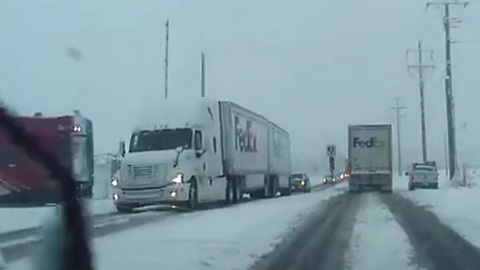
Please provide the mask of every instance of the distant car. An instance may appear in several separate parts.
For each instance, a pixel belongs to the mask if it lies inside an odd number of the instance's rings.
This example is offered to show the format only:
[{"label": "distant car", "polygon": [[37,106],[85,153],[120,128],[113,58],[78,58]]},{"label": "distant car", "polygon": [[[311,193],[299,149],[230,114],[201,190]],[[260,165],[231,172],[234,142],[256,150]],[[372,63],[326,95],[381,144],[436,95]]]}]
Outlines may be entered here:
[{"label": "distant car", "polygon": [[293,173],[295,174],[291,174],[290,178],[291,184],[291,190],[295,192],[310,192],[311,190],[311,185],[309,177],[306,173]]},{"label": "distant car", "polygon": [[343,172],[340,172],[336,174],[335,179],[337,181],[343,181],[348,179],[349,175],[347,173]]},{"label": "distant car", "polygon": [[438,180],[439,174],[435,165],[431,163],[424,164],[418,163],[414,163],[411,171],[405,173],[409,178],[408,186],[410,191],[416,188],[429,188],[438,189]]},{"label": "distant car", "polygon": [[342,180],[346,180],[350,177],[348,173],[344,172],[342,172],[342,174],[341,172],[339,176],[340,180],[344,181]]},{"label": "distant car", "polygon": [[324,176],[323,180],[323,184],[327,184],[334,183],[338,181],[336,176],[331,177],[333,176],[329,174],[328,174]]}]

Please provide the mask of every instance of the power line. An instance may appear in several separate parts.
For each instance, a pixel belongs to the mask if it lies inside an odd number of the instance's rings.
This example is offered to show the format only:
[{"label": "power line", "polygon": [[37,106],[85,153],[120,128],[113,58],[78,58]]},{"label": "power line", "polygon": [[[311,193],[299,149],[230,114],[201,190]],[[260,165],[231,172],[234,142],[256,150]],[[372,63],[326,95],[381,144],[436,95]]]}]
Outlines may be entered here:
[{"label": "power line", "polygon": [[406,109],[406,107],[404,106],[400,106],[400,98],[396,97],[398,98],[395,98],[396,105],[395,107],[391,107],[392,110],[396,110],[397,134],[398,160],[398,172],[399,176],[402,176],[402,168],[401,149],[401,129],[400,116],[401,110]]},{"label": "power line", "polygon": [[408,60],[408,54],[413,52],[417,54],[418,62],[416,65],[408,65],[408,70],[413,69],[417,70],[418,74],[420,95],[421,122],[421,127],[422,149],[422,154],[423,162],[427,162],[427,146],[426,135],[425,104],[424,93],[425,83],[424,74],[425,76],[424,70],[432,69],[436,66],[432,65],[428,65],[423,63],[424,52],[429,52],[432,59],[433,59],[433,50],[428,50],[422,49],[422,42],[419,40],[417,49],[414,50],[412,49],[407,50],[406,55]]},{"label": "power line", "polygon": [[164,98],[167,99],[168,95],[168,68],[169,60],[168,62],[169,50],[169,20],[168,18],[165,24],[166,31],[165,42],[166,40],[165,49],[165,57],[164,61],[165,65],[164,74]]},{"label": "power line", "polygon": [[449,163],[450,179],[452,179],[456,172],[457,158],[455,126],[455,116],[454,103],[452,79],[451,46],[452,41],[451,36],[451,28],[458,27],[458,23],[461,22],[458,18],[450,18],[450,6],[460,6],[466,8],[469,2],[461,2],[456,0],[454,1],[450,1],[428,2],[426,5],[426,9],[431,6],[444,7],[444,14],[443,23],[445,31],[445,56],[446,62],[445,87],[446,97],[447,119],[448,148],[449,152]]}]

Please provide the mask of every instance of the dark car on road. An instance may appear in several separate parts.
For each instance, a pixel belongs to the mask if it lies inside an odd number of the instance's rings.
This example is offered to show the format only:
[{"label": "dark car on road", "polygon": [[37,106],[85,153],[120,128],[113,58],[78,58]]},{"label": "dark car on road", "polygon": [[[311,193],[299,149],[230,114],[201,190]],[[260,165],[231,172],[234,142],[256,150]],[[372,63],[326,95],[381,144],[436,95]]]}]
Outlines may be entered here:
[{"label": "dark car on road", "polygon": [[311,185],[309,177],[306,173],[294,173],[290,175],[291,186],[291,190],[294,192],[310,192],[311,190]]},{"label": "dark car on road", "polygon": [[324,184],[329,184],[339,182],[339,179],[340,175],[336,175],[332,176],[331,174],[328,174],[324,176],[323,181]]}]

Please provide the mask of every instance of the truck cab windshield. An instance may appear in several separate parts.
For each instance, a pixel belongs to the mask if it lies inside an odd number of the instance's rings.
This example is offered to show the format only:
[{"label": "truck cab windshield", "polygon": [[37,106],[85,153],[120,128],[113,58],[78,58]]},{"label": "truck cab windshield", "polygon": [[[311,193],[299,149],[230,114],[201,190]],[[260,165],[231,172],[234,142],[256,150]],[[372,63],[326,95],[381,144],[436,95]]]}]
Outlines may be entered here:
[{"label": "truck cab windshield", "polygon": [[132,135],[130,143],[129,152],[159,151],[164,150],[172,150],[182,146],[185,149],[191,149],[193,133],[191,129],[185,128],[180,129],[173,129],[151,130],[137,132]]}]

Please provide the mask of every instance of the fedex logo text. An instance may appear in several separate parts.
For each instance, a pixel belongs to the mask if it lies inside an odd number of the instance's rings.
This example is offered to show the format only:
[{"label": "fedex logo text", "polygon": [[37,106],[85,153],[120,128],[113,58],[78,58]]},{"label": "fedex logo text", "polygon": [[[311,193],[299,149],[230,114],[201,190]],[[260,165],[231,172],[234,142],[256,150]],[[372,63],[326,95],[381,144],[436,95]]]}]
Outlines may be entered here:
[{"label": "fedex logo text", "polygon": [[246,152],[257,153],[257,135],[252,126],[252,121],[248,120],[245,121],[245,127],[242,128],[239,117],[234,115],[235,135],[235,150],[239,150],[241,152]]},{"label": "fedex logo text", "polygon": [[356,147],[363,148],[381,148],[385,146],[385,142],[380,140],[376,137],[371,137],[367,140],[362,140],[358,137],[354,137],[353,140],[353,148],[358,148]]}]

